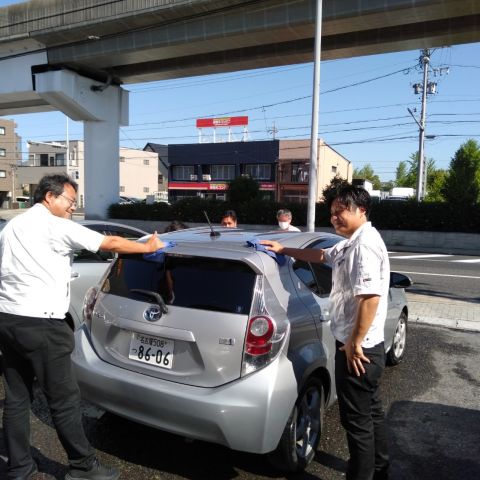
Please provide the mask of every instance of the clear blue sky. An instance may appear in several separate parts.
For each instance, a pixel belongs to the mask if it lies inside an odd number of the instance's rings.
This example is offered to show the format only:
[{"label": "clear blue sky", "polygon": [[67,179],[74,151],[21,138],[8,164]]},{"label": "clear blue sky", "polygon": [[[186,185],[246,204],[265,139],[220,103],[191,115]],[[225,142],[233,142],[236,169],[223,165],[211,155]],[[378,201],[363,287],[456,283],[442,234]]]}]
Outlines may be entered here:
[{"label": "clear blue sky", "polygon": [[[250,140],[263,140],[272,138],[270,131],[275,122],[278,139],[308,138],[310,133],[313,63],[123,86],[130,91],[130,126],[121,128],[121,145],[141,149],[147,142],[162,143],[197,143],[196,118],[225,115],[248,115]],[[399,162],[406,159],[418,149],[418,127],[406,108],[416,109],[416,116],[420,117],[421,97],[414,94],[412,85],[422,80],[421,71],[417,68],[420,50],[322,62],[319,128],[319,136],[353,163],[355,169],[370,164],[383,181],[393,179]],[[480,43],[434,49],[431,58],[431,68],[450,67],[449,74],[435,77],[431,74],[429,80],[437,82],[437,93],[428,97],[426,134],[435,136],[434,140],[426,140],[425,155],[435,160],[437,168],[446,168],[458,147],[469,138],[480,140],[480,93],[478,89],[480,73]],[[26,152],[26,140],[61,140],[66,136],[66,117],[59,112],[7,116],[15,120]],[[69,121],[70,139],[83,139],[82,123]],[[14,2],[0,0],[0,6]]]}]

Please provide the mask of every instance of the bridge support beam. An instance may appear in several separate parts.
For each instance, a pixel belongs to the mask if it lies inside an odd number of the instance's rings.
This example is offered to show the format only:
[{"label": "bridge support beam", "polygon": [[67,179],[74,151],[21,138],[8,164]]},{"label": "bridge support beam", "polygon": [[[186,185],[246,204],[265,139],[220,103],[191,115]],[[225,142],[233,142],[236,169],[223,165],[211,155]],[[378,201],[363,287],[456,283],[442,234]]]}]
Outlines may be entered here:
[{"label": "bridge support beam", "polygon": [[47,102],[74,120],[84,122],[85,159],[84,170],[85,200],[85,218],[92,219],[101,219],[107,217],[107,209],[109,205],[118,201],[120,180],[119,175],[119,126],[128,124],[128,92],[117,86],[107,85],[101,85],[90,79],[67,70],[62,70],[35,74],[36,92]]}]

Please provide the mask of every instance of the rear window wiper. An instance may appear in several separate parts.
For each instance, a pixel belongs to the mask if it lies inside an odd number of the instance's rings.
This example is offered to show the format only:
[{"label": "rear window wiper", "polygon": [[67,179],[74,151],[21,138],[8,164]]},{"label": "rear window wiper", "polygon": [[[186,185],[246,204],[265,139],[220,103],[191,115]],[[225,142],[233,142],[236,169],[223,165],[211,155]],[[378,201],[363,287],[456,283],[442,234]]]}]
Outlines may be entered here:
[{"label": "rear window wiper", "polygon": [[134,293],[138,293],[151,298],[155,299],[157,304],[159,305],[162,311],[163,314],[168,313],[168,309],[162,297],[159,293],[148,290],[138,289],[131,289],[130,292]]}]

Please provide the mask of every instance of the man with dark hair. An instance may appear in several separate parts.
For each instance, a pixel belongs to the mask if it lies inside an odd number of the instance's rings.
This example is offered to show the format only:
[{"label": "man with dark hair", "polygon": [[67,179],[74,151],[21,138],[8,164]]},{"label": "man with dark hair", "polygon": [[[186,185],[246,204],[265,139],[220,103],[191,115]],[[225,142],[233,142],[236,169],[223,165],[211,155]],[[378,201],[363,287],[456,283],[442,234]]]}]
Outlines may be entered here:
[{"label": "man with dark hair", "polygon": [[383,409],[379,395],[379,384],[385,363],[384,338],[384,327],[386,316],[390,273],[388,256],[385,245],[378,232],[367,219],[371,204],[370,194],[362,188],[343,183],[327,193],[326,202],[331,212],[331,222],[336,232],[346,238],[330,248],[324,250],[284,248],[279,242],[266,240],[261,242],[270,250],[308,262],[325,262],[333,267],[330,299],[333,307],[332,332],[336,340],[335,377],[341,421],[346,431],[350,456],[346,476],[347,480],[383,480],[388,478],[388,451]]},{"label": "man with dark hair", "polygon": [[68,457],[69,469],[65,480],[116,480],[119,475],[118,469],[100,464],[83,430],[79,388],[73,375],[70,356],[74,346],[73,333],[65,318],[69,305],[71,266],[74,249],[100,250],[124,253],[151,253],[165,246],[154,233],[146,243],[139,243],[116,236],[104,236],[69,219],[76,208],[77,184],[68,175],[50,175],[42,178],[34,195],[35,203],[28,211],[10,220],[0,234],[0,348],[2,355],[5,390],[6,394],[3,419],[3,430],[8,459],[8,479],[29,479],[35,476],[37,466],[31,455],[29,418],[33,382],[35,377],[47,400],[55,428]]},{"label": "man with dark hair", "polygon": [[233,210],[226,210],[222,216],[221,221],[221,226],[223,226],[229,228],[236,228],[237,226],[237,216],[235,211]]},{"label": "man with dark hair", "polygon": [[166,226],[163,233],[167,233],[176,231],[189,228],[188,225],[181,221],[177,220],[173,220],[170,224]]}]

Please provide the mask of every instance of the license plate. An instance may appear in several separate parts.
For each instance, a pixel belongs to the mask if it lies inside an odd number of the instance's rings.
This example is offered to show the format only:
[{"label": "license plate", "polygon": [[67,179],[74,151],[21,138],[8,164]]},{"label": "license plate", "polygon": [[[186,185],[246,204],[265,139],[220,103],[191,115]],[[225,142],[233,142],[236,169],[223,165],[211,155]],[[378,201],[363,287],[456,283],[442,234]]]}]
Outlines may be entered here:
[{"label": "license plate", "polygon": [[130,344],[129,357],[130,359],[163,368],[172,369],[174,350],[174,341],[158,337],[132,332],[132,336]]}]

